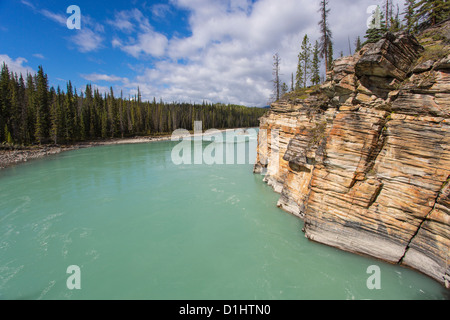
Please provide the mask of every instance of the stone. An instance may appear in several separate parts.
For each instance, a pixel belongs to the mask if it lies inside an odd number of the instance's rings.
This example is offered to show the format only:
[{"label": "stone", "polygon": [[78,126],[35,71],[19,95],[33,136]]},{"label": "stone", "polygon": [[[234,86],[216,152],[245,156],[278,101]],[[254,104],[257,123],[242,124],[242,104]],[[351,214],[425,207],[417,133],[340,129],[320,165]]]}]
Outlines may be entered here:
[{"label": "stone", "polygon": [[428,61],[422,63],[414,67],[412,71],[414,73],[420,73],[425,72],[431,70],[433,66],[435,63],[436,62],[432,60],[428,60]]},{"label": "stone", "polygon": [[327,80],[314,95],[300,101],[280,101],[272,105],[271,111],[261,119],[256,172],[267,172],[264,179],[280,196],[277,206],[303,219],[305,236],[311,240],[352,252],[411,267],[435,279],[445,286],[450,285],[450,189],[450,85],[448,69],[448,58],[417,63],[424,49],[414,37],[404,33],[388,34],[376,44],[370,44],[354,55],[336,60],[333,69],[327,73]]}]

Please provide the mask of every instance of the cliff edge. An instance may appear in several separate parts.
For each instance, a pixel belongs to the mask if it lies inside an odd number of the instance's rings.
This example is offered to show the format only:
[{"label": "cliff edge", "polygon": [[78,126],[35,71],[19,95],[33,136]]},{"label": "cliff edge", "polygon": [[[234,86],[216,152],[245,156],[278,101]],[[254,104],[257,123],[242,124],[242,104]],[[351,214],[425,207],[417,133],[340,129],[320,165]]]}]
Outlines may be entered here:
[{"label": "cliff edge", "polygon": [[450,282],[450,21],[446,21],[415,38],[407,33],[387,33],[378,43],[366,45],[355,55],[336,60],[332,71],[328,72],[326,81],[322,86],[287,94],[279,101],[273,103],[270,110],[261,120],[258,147],[258,156],[254,171],[265,175],[264,180],[280,194],[278,206],[304,220],[304,232],[308,239],[352,252],[366,255],[410,267],[430,276],[449,288]]}]

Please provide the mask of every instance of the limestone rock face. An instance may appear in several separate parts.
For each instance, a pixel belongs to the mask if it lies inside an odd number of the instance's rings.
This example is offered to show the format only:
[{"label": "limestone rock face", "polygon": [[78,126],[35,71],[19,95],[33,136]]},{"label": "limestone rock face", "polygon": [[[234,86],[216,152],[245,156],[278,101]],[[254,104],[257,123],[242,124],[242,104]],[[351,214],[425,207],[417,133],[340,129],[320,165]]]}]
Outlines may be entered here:
[{"label": "limestone rock face", "polygon": [[265,179],[280,195],[278,206],[304,220],[304,232],[308,239],[357,253],[408,266],[427,274],[448,287],[450,282],[450,92],[448,44],[446,57],[417,62],[425,50],[415,38],[403,33],[387,34],[379,43],[368,45],[353,56],[338,59],[320,89],[301,101],[282,100],[273,104],[269,113],[261,119],[258,156],[255,172],[265,174]]}]

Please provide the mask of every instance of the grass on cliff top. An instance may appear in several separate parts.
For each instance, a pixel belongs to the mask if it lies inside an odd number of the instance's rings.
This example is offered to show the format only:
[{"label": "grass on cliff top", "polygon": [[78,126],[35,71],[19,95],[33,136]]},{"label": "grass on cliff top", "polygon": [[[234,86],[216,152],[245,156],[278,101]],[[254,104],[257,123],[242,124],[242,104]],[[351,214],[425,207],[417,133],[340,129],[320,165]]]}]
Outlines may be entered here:
[{"label": "grass on cliff top", "polygon": [[418,35],[418,40],[425,49],[421,56],[417,62],[419,64],[431,60],[436,61],[441,59],[447,56],[450,52],[450,21],[441,26],[424,31],[422,34]]},{"label": "grass on cliff top", "polygon": [[293,91],[287,93],[282,96],[280,100],[291,101],[300,100],[304,100],[308,98],[311,94],[316,92],[320,89],[320,85],[316,85],[310,87],[297,89]]}]

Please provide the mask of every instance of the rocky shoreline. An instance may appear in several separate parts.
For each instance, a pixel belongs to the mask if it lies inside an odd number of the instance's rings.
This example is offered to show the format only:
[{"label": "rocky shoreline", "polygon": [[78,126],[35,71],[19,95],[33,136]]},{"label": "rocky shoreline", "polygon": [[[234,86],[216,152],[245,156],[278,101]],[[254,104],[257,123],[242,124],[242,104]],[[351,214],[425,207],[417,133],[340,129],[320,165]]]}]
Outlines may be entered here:
[{"label": "rocky shoreline", "polygon": [[[162,136],[148,136],[144,137],[122,138],[93,141],[76,143],[68,145],[47,145],[23,147],[15,146],[8,148],[4,147],[3,151],[0,147],[0,170],[9,167],[32,160],[58,154],[62,152],[99,146],[126,144],[130,144],[147,143],[172,140],[173,135],[164,135]],[[191,137],[202,136],[207,133],[190,134]],[[231,130],[238,130],[236,129],[224,129],[218,131],[223,132]]]}]

